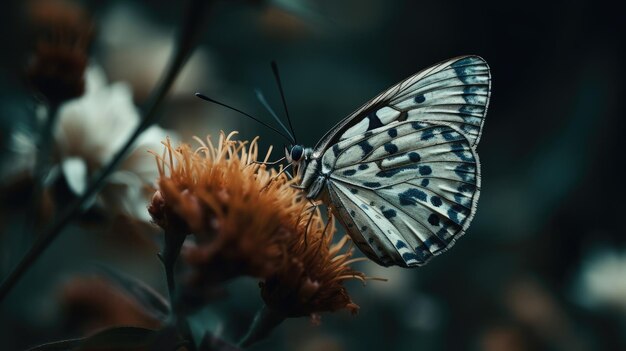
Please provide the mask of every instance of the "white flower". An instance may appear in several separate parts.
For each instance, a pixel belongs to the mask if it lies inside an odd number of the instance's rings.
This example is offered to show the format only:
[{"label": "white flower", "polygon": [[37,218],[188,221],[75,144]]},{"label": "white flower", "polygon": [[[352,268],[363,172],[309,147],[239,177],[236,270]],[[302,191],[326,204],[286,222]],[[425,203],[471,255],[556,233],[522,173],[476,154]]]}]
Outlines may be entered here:
[{"label": "white flower", "polygon": [[[89,180],[96,172],[110,162],[119,149],[123,146],[140,122],[140,117],[137,109],[134,105],[130,88],[125,83],[115,83],[108,85],[101,69],[97,67],[89,67],[86,73],[86,92],[82,97],[68,102],[60,108],[54,136],[60,159],[58,168],[74,193],[81,194],[86,190]],[[129,156],[116,171],[109,176],[105,187],[96,200],[97,204],[108,211],[125,213],[147,221],[149,217],[146,208],[151,193],[150,188],[158,176],[153,157],[146,151],[162,149],[161,141],[168,135],[165,130],[153,125],[137,139]]]},{"label": "white flower", "polygon": [[595,253],[585,261],[579,275],[576,294],[580,303],[592,307],[616,307],[626,314],[626,251],[604,250]]}]

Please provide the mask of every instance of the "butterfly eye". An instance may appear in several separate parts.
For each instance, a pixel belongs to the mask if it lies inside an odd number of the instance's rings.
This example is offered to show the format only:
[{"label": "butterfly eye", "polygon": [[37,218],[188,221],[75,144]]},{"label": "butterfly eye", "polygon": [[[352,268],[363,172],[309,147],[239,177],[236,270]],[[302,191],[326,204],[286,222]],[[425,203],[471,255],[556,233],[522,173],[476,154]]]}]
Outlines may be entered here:
[{"label": "butterfly eye", "polygon": [[292,147],[290,154],[290,158],[291,158],[293,162],[299,162],[303,154],[304,150],[302,146],[300,145],[296,145]]}]

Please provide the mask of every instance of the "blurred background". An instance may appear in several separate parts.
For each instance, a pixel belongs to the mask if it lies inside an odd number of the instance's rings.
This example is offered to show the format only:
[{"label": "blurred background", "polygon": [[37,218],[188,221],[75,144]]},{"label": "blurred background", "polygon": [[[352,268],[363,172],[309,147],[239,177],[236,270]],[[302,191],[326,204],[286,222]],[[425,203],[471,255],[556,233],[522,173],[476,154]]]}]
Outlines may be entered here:
[{"label": "blurred background", "polygon": [[[367,262],[355,266],[370,276],[387,278],[389,282],[350,283],[348,288],[354,302],[362,306],[357,317],[345,312],[324,315],[318,327],[305,318],[284,322],[266,342],[253,346],[254,350],[599,350],[626,350],[626,239],[622,217],[624,210],[624,121],[626,21],[618,3],[599,1],[558,1],[554,2],[334,0],[215,1],[201,33],[201,45],[190,58],[159,113],[161,134],[193,144],[191,137],[238,130],[243,140],[260,134],[262,150],[275,144],[274,158],[281,157],[284,140],[253,121],[192,96],[197,90],[271,122],[271,118],[256,99],[254,89],[261,89],[280,115],[282,110],[269,63],[277,59],[298,140],[311,147],[334,124],[387,87],[432,64],[458,55],[475,54],[484,57],[492,68],[492,99],[478,152],[482,163],[482,192],[477,214],[466,235],[448,252],[419,269],[383,268]],[[20,350],[39,343],[79,335],[95,327],[133,321],[151,322],[123,305],[125,300],[95,276],[101,262],[139,279],[162,292],[166,290],[156,252],[160,232],[138,214],[129,219],[125,214],[144,211],[147,200],[120,204],[122,209],[102,226],[102,211],[90,209],[64,232],[0,307],[0,339],[5,350]],[[91,104],[106,106],[107,96],[116,94],[141,107],[165,68],[184,9],[181,1],[75,1],[93,22],[94,29],[88,66],[87,87],[104,85],[109,93],[93,96]],[[32,165],[40,109],[23,77],[33,45],[32,25],[33,1],[8,1],[3,8],[0,84],[1,277],[5,277],[33,240],[22,236],[27,200],[23,176]],[[262,302],[255,279],[239,279],[225,288],[226,297],[197,313],[192,320],[230,341],[242,335]],[[71,197],[82,185],[72,158],[64,157],[51,181],[56,192]],[[91,150],[115,147],[116,127],[110,127]],[[68,147],[91,137],[70,126],[65,131],[80,140]],[[150,155],[142,151],[149,172],[157,172]],[[55,134],[59,143],[68,143],[68,134]],[[107,199],[98,199],[99,208],[109,209]],[[160,138],[152,148],[160,153]]]}]

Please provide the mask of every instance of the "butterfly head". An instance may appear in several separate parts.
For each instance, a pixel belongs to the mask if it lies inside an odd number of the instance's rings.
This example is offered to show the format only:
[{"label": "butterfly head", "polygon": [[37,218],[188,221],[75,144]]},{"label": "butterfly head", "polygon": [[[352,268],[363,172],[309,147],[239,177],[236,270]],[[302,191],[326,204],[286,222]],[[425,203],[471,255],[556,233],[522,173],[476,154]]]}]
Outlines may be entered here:
[{"label": "butterfly head", "polygon": [[297,165],[300,163],[304,156],[305,150],[303,146],[301,145],[292,145],[285,147],[286,158],[288,162]]},{"label": "butterfly head", "polygon": [[291,164],[294,169],[294,173],[299,176],[302,176],[306,168],[307,168],[308,162],[311,158],[313,151],[311,148],[306,148],[301,145],[295,144],[297,145],[290,145],[285,147],[285,156],[287,161]]}]

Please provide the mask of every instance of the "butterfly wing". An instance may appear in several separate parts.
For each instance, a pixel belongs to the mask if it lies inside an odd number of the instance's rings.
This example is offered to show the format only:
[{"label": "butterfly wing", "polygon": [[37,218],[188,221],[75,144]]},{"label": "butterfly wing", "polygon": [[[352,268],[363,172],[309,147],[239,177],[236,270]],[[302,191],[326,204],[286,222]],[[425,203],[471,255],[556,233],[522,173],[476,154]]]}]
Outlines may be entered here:
[{"label": "butterfly wing", "polygon": [[448,125],[438,125],[425,122],[406,121],[392,124],[340,141],[322,155],[322,173],[328,174],[328,188],[331,204],[343,225],[347,228],[355,242],[364,253],[381,265],[398,265],[407,267],[423,265],[432,257],[448,249],[469,225],[475,212],[480,188],[480,165],[471,141],[460,131]]},{"label": "butterfly wing", "polygon": [[479,56],[463,56],[441,62],[413,75],[388,89],[364,105],[340,122],[325,135],[316,146],[315,150],[326,150],[335,143],[395,122],[410,121],[430,122],[436,124],[447,124],[464,134],[472,146],[476,145],[480,138],[483,124],[489,103],[491,79],[489,65]]}]

